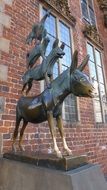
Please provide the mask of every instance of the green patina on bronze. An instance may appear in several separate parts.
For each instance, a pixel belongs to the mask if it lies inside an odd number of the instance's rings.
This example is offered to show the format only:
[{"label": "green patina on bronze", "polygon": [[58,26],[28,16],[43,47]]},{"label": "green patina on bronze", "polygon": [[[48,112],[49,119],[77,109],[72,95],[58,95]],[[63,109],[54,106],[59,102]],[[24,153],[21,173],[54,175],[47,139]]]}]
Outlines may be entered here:
[{"label": "green patina on bronze", "polygon": [[37,96],[31,97],[24,97],[24,96],[20,98],[17,104],[16,111],[16,124],[13,136],[13,150],[16,151],[15,142],[18,135],[18,130],[21,120],[23,120],[23,125],[21,131],[20,130],[19,145],[20,149],[22,149],[22,144],[21,146],[23,134],[28,122],[35,123],[40,123],[46,121],[48,121],[49,126],[53,141],[54,145],[54,150],[56,154],[58,157],[62,157],[62,155],[57,145],[55,133],[54,122],[54,118],[56,118],[57,126],[59,130],[60,134],[62,138],[64,149],[66,150],[67,154],[67,155],[71,155],[72,153],[70,149],[68,147],[65,138],[63,130],[63,123],[61,115],[62,109],[62,104],[65,98],[71,93],[77,96],[88,97],[93,97],[93,87],[91,83],[88,78],[82,71],[87,64],[90,56],[86,56],[86,57],[81,64],[77,68],[78,60],[78,53],[79,52],[75,51],[73,57],[71,66],[61,74],[54,80],[51,83],[51,88],[46,88],[42,93]]}]

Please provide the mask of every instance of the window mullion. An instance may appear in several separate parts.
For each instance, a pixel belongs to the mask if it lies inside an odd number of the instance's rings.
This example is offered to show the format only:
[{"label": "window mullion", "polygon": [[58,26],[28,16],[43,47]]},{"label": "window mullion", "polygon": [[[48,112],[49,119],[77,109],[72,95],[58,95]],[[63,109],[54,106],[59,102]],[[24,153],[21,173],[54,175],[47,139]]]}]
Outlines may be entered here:
[{"label": "window mullion", "polygon": [[[59,46],[61,44],[61,40],[59,39],[61,39],[60,34],[60,22],[59,18],[56,19],[57,33],[57,37],[59,40]],[[62,64],[60,62],[61,60],[59,58],[58,63],[58,73],[60,74],[62,71]]]},{"label": "window mullion", "polygon": [[102,122],[104,122],[104,117],[103,110],[102,101],[100,89],[100,84],[99,80],[97,67],[96,58],[95,51],[95,47],[93,47],[94,49],[94,58],[95,62],[96,74],[98,85],[98,89],[100,101],[101,110]]},{"label": "window mullion", "polygon": [[[56,19],[56,23],[57,27],[56,25],[57,29],[57,36],[59,40],[59,44],[61,44],[61,40],[60,31],[60,22],[59,18]],[[58,73],[60,74],[62,71],[62,66],[60,58],[58,61]],[[65,121],[65,104],[63,101],[62,110],[62,115]]]},{"label": "window mullion", "polygon": [[[104,72],[103,68],[102,61],[101,53],[99,51],[100,55],[101,66],[97,66],[101,68],[102,72],[103,79],[103,83],[101,82],[99,82],[99,89],[100,89],[100,85],[101,83],[104,87],[105,95],[106,93],[106,88],[105,81]],[[103,116],[103,120],[105,123],[105,115],[103,107],[103,100],[101,94],[101,89],[100,92],[101,101],[101,105]]]}]

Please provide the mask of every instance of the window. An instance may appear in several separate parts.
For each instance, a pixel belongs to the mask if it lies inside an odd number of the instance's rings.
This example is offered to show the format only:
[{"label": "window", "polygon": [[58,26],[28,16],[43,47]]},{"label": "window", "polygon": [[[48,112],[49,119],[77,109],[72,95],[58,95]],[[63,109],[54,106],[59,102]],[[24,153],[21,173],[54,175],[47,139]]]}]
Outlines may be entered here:
[{"label": "window", "polygon": [[96,25],[95,22],[95,16],[93,6],[92,0],[81,0],[82,14],[84,19],[92,25]]},{"label": "window", "polygon": [[[56,38],[58,38],[60,43],[64,42],[65,43],[65,47],[64,50],[65,54],[63,58],[64,59],[59,59],[57,63],[55,64],[53,72],[54,78],[58,76],[58,74],[59,74],[69,67],[71,63],[72,50],[71,45],[70,28],[64,23],[52,14],[47,18],[45,23],[45,27],[47,30],[48,35],[50,39],[50,42],[47,48],[47,50],[46,54],[47,56],[52,48],[53,43]],[[69,95],[65,100],[64,102],[63,109],[63,119],[70,122],[74,122],[78,120],[77,119],[76,99],[73,95]],[[45,14],[46,10],[44,8],[43,10],[43,14]]]},{"label": "window", "polygon": [[90,56],[90,60],[89,64],[90,74],[91,79],[92,79],[97,90],[97,95],[94,99],[94,103],[95,117],[97,123],[103,122],[107,122],[107,103],[106,96],[107,98],[106,92],[104,80],[103,70],[101,60],[101,54],[99,50],[95,48],[90,44],[88,42],[87,47],[88,53]]}]

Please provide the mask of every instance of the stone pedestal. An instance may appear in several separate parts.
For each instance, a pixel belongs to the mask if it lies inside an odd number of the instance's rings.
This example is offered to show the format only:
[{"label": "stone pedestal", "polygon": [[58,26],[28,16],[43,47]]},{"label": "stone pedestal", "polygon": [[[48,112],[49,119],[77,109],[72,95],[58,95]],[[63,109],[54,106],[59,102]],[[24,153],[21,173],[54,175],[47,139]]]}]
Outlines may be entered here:
[{"label": "stone pedestal", "polygon": [[107,183],[101,171],[100,166],[96,165],[87,164],[87,165],[77,168],[79,169],[75,169],[68,171],[62,171],[50,169],[48,168],[38,167],[33,164],[29,164],[20,162],[21,161],[16,161],[4,158],[0,159],[0,190],[107,190]]},{"label": "stone pedestal", "polygon": [[68,171],[72,169],[74,169],[87,164],[87,160],[86,155],[76,156],[66,156],[66,155],[61,158],[56,157],[56,155],[52,154],[44,154],[40,152],[33,152],[29,151],[31,152],[21,151],[23,152],[12,153],[14,152],[5,153],[3,156],[3,157],[8,159],[22,162],[32,164],[36,166],[40,166],[48,168],[55,169],[59,170]]}]

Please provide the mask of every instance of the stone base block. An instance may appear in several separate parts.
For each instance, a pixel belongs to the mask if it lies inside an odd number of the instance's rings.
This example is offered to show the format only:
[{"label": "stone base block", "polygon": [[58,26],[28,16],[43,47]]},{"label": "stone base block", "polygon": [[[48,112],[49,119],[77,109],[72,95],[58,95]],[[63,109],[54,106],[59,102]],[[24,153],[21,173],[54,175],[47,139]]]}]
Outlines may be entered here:
[{"label": "stone base block", "polygon": [[79,167],[87,164],[87,160],[86,155],[76,156],[67,156],[65,155],[61,158],[56,157],[56,155],[52,154],[45,154],[40,152],[34,153],[36,152],[21,151],[23,152],[12,153],[14,152],[9,152],[4,154],[3,157],[8,159],[22,162],[26,163],[33,164],[36,166],[44,167],[54,169],[66,171],[77,168]]},{"label": "stone base block", "polygon": [[32,164],[22,163],[18,161],[9,160],[4,158],[3,158],[1,159],[0,160],[0,190],[107,190],[107,183],[100,169],[100,166],[96,165],[92,165],[88,164],[86,165],[70,171],[65,172],[63,171],[49,169],[40,167],[36,167],[36,166]]}]

